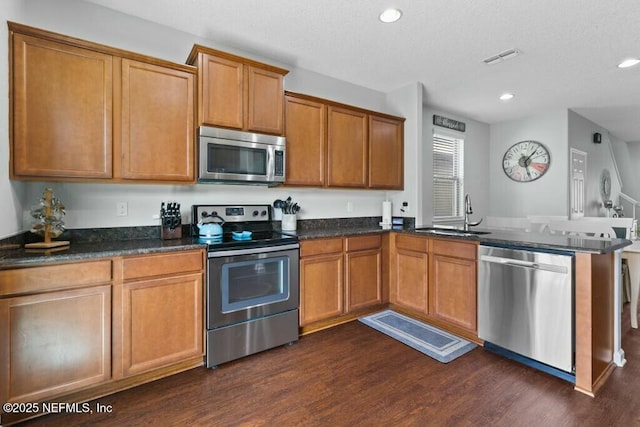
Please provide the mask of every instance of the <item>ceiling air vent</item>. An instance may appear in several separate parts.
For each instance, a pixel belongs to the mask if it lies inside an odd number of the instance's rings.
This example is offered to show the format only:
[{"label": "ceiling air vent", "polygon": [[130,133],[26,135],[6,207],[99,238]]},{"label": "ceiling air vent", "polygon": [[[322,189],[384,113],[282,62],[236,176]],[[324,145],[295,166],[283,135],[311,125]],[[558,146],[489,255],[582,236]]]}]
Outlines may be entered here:
[{"label": "ceiling air vent", "polygon": [[521,53],[516,49],[509,49],[494,55],[483,59],[483,62],[488,65],[495,64],[515,57]]}]

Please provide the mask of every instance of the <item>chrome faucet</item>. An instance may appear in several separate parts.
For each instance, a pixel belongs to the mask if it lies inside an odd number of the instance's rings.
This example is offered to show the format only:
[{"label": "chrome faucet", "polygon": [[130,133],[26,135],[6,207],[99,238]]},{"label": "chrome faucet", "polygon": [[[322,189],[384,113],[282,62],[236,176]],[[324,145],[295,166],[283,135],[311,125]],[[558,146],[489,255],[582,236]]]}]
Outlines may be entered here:
[{"label": "chrome faucet", "polygon": [[467,194],[469,193],[465,194],[464,205],[465,214],[464,219],[464,231],[468,231],[470,226],[476,226],[480,224],[484,218],[480,218],[480,220],[476,222],[470,222],[469,219],[469,215],[473,214],[473,211],[469,194]]}]

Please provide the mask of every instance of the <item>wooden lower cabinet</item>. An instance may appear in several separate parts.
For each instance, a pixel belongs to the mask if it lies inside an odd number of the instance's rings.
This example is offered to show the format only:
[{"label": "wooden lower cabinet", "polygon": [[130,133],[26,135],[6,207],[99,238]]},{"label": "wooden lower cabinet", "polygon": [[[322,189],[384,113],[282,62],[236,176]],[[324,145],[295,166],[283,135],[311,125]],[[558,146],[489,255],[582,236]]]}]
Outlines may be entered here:
[{"label": "wooden lower cabinet", "polygon": [[301,242],[300,279],[300,325],[304,326],[314,322],[342,315],[344,308],[344,261],[342,245],[342,237],[333,239],[320,239]]},{"label": "wooden lower cabinet", "polygon": [[[42,402],[46,400],[80,402],[115,392],[203,364],[204,316],[203,286],[205,255],[203,250],[191,250],[67,263],[0,270],[0,404],[7,402]],[[0,411],[3,422],[16,422],[31,414],[5,414]]]},{"label": "wooden lower cabinet", "polygon": [[476,261],[450,257],[434,254],[431,260],[431,267],[429,305],[429,313],[433,316],[447,322],[475,332],[477,331]]},{"label": "wooden lower cabinet", "polygon": [[477,242],[448,239],[432,238],[396,233],[392,238],[391,303],[410,312],[421,316],[438,326],[477,341]]},{"label": "wooden lower cabinet", "polygon": [[430,246],[429,307],[430,315],[451,325],[462,328],[475,334],[477,330],[477,244],[472,242],[437,239],[433,239]]},{"label": "wooden lower cabinet", "polygon": [[0,402],[35,402],[56,397],[81,389],[102,384],[111,380],[111,364],[112,264],[110,259],[78,263],[28,267],[0,271]]},{"label": "wooden lower cabinet", "polygon": [[353,311],[382,303],[382,262],[381,239],[380,235],[374,235],[370,236],[346,237],[346,284],[345,288],[346,294],[346,301],[345,312],[349,313]]},{"label": "wooden lower cabinet", "polygon": [[428,254],[419,252],[398,249],[395,258],[396,267],[394,303],[413,309],[426,314],[428,310],[427,298],[428,296]]},{"label": "wooden lower cabinet", "polygon": [[191,358],[204,356],[203,338],[204,334],[203,269],[204,262],[201,251],[186,252],[128,257],[123,260],[123,272],[124,282],[117,285],[114,293],[117,311],[114,315],[114,332],[117,336],[114,354],[114,375],[125,377],[157,369]]},{"label": "wooden lower cabinet", "polygon": [[0,342],[0,380],[2,387],[0,398],[1,402],[35,402],[108,381],[111,377],[111,285],[100,286],[16,297],[0,300],[0,320],[2,327]]},{"label": "wooden lower cabinet", "polygon": [[381,235],[369,235],[337,238],[305,240],[301,242],[300,279],[301,287],[300,296],[300,325],[304,327],[317,322],[326,321],[331,322],[341,316],[382,304],[383,300]]},{"label": "wooden lower cabinet", "polygon": [[124,283],[122,293],[122,373],[124,377],[169,365],[184,359],[203,355],[203,294],[201,273],[181,276]]}]

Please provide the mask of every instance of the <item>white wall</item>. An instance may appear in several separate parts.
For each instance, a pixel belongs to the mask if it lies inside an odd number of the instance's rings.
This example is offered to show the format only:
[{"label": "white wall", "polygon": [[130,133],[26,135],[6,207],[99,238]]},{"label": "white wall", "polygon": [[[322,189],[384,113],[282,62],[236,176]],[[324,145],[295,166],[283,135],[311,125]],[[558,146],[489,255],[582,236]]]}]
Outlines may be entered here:
[{"label": "white wall", "polygon": [[2,206],[0,210],[0,239],[13,235],[22,230],[21,214],[23,209],[22,204],[24,197],[24,183],[9,180],[9,134],[8,75],[8,33],[6,25],[6,20],[15,20],[20,18],[23,4],[20,0],[3,0],[0,10],[0,23],[3,27],[0,31],[0,83],[0,136],[0,199]]},{"label": "white wall", "polygon": [[[78,0],[60,0],[53,2],[46,0],[11,0],[11,4],[19,5],[21,10],[10,18],[16,22],[180,63],[185,61],[193,44],[198,43],[276,65],[291,70],[285,79],[285,89],[321,97],[369,109],[393,114],[412,115],[406,124],[412,131],[405,133],[405,144],[410,147],[417,145],[408,138],[417,138],[417,124],[416,101],[411,89],[402,89],[389,95],[327,77],[308,70],[301,69],[269,59],[227,48],[211,40],[202,40],[188,34]],[[183,218],[188,221],[190,205],[210,203],[272,203],[275,199],[291,195],[302,207],[300,219],[318,218],[368,216],[381,216],[381,202],[395,193],[384,191],[270,188],[254,186],[209,185],[201,184],[193,186],[83,184],[56,183],[51,186],[67,207],[66,226],[71,228],[154,225],[159,222],[151,217],[159,211],[161,201],[172,200],[182,203]],[[29,228],[31,220],[28,215],[28,207],[37,201],[46,185],[45,183],[27,183],[24,195],[19,194],[8,214],[23,211],[24,227],[17,218],[7,229],[9,233]],[[127,202],[128,217],[116,217],[116,202]],[[409,193],[414,192],[411,175],[404,180]],[[7,52],[0,57],[6,69]],[[6,130],[6,111],[2,110],[3,121]],[[399,203],[395,203],[394,214],[399,213]],[[6,180],[7,173],[2,173],[2,180]],[[7,82],[6,70],[3,71]]]},{"label": "white wall", "polygon": [[[570,148],[574,148],[588,153],[587,160],[587,173],[585,185],[585,216],[607,216],[607,211],[604,207],[600,189],[600,181],[603,170],[608,169],[611,175],[611,200],[617,205],[621,188],[621,183],[616,170],[616,162],[613,156],[612,141],[608,131],[569,109],[568,120],[568,143]],[[598,144],[593,144],[593,135],[596,131],[602,135],[602,142]]]},{"label": "white wall", "polygon": [[[420,164],[422,145],[418,142],[422,141],[422,98],[423,88],[421,83],[414,83],[398,89],[388,94],[387,101],[391,109],[390,113],[401,116],[406,118],[404,125],[404,191],[390,191],[387,195],[392,202],[392,211],[394,216],[415,217],[417,225],[421,224],[420,219],[422,215],[422,201],[421,184],[423,171]],[[402,207],[403,202],[408,202],[407,208]],[[399,209],[404,208],[404,213]]]},{"label": "white wall", "polygon": [[[560,110],[521,119],[490,125],[490,155],[489,162],[486,166],[489,170],[490,204],[488,213],[492,216],[521,217],[529,215],[569,215],[569,199],[568,184],[569,180],[568,117],[568,110]],[[550,166],[546,174],[537,180],[525,183],[516,182],[508,178],[502,168],[502,159],[506,150],[514,144],[524,140],[534,140],[542,143],[549,149],[551,156]]]},{"label": "white wall", "polygon": [[622,184],[622,192],[635,199],[640,201],[640,171],[637,166],[640,162],[640,142],[624,142],[610,135],[610,139],[614,153],[615,158],[621,178]]},{"label": "white wall", "polygon": [[[489,214],[490,177],[488,164],[490,164],[490,128],[488,124],[476,121],[448,112],[440,110],[435,107],[424,107],[423,112],[423,144],[422,163],[423,177],[422,181],[423,207],[423,225],[432,224],[433,212],[432,200],[433,196],[433,149],[432,137],[435,131],[456,135],[464,138],[464,191],[470,195],[474,212],[471,218],[473,222]],[[466,128],[464,133],[451,130],[433,125],[433,114],[465,122]]]}]

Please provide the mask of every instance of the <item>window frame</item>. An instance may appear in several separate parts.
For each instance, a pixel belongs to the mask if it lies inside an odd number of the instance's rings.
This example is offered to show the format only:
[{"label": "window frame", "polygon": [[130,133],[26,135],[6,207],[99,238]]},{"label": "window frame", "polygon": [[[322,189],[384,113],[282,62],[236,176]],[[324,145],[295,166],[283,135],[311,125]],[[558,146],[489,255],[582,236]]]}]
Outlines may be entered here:
[{"label": "window frame", "polygon": [[[465,136],[463,135],[438,129],[434,129],[432,135],[432,153],[433,157],[432,174],[432,184],[433,192],[432,196],[433,210],[433,222],[438,222],[459,221],[464,219],[464,152]],[[457,194],[450,197],[455,200],[456,206],[451,213],[451,215],[436,215],[437,210],[436,193],[436,180],[453,180],[453,189]],[[457,157],[457,165],[452,165],[452,175],[439,175],[436,166],[437,157],[436,153],[437,143],[456,142],[458,147],[453,148],[453,152],[454,162]],[[457,174],[455,173],[457,168]]]}]

